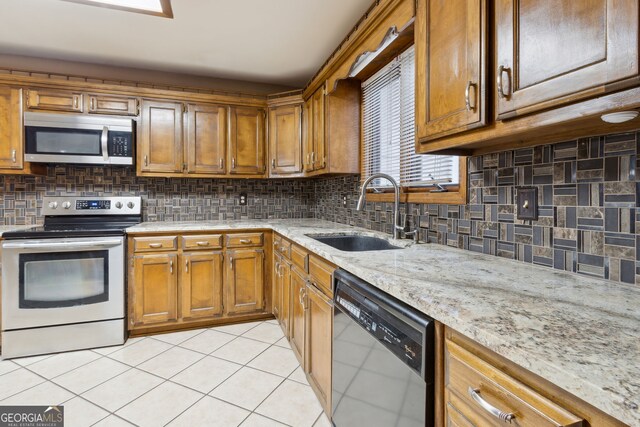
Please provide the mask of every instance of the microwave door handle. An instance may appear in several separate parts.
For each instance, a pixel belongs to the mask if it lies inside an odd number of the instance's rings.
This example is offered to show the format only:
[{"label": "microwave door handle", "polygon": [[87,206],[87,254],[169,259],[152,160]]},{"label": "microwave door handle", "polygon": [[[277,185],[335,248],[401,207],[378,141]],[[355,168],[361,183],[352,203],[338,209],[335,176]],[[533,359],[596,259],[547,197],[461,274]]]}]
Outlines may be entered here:
[{"label": "microwave door handle", "polygon": [[92,248],[114,247],[122,244],[122,240],[107,240],[103,241],[83,242],[44,242],[30,243],[6,242],[2,245],[4,249],[61,249]]},{"label": "microwave door handle", "polygon": [[103,158],[105,162],[108,162],[109,158],[108,151],[108,134],[109,128],[106,126],[104,126],[102,131],[101,138],[101,142]]}]

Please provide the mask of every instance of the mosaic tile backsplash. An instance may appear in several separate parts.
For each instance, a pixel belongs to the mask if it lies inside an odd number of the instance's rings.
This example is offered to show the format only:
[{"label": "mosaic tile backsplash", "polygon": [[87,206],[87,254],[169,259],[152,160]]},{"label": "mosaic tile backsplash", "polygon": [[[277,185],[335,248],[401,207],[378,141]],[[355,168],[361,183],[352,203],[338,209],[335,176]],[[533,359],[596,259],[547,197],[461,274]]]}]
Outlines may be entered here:
[{"label": "mosaic tile backsplash", "polygon": [[[637,174],[640,133],[636,132],[590,138],[469,158],[469,204],[460,206],[432,204],[403,206],[402,211],[408,209],[410,225],[418,214],[421,224],[430,226],[422,231],[422,238],[445,245],[626,283],[640,283],[640,209],[640,185]],[[365,212],[355,211],[359,186],[358,176],[323,179],[315,183],[314,211],[315,217],[391,233],[392,203],[368,203]],[[538,187],[539,217],[537,221],[517,221],[515,199],[517,186]],[[343,196],[347,196],[347,207],[343,206]]]},{"label": "mosaic tile backsplash", "polygon": [[[42,197],[66,195],[99,196],[107,195],[120,196],[141,196],[143,200],[143,220],[148,221],[183,221],[238,219],[284,218],[302,218],[311,216],[310,206],[314,189],[313,182],[306,180],[251,180],[148,178],[135,177],[135,169],[114,167],[55,167],[51,166],[46,177],[0,175],[0,224],[8,225],[41,223]],[[246,206],[239,206],[239,193],[247,193],[248,201]]]}]

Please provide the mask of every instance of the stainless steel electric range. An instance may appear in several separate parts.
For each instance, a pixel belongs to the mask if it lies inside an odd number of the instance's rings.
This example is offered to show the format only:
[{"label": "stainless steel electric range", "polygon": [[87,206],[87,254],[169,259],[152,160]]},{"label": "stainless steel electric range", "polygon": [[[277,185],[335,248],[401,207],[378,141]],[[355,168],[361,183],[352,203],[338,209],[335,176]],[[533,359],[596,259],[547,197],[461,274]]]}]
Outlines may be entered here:
[{"label": "stainless steel electric range", "polygon": [[43,206],[44,226],[4,234],[2,248],[2,359],[122,344],[125,339],[125,264],[126,260],[125,229],[141,221],[141,199],[137,197],[45,197]]}]

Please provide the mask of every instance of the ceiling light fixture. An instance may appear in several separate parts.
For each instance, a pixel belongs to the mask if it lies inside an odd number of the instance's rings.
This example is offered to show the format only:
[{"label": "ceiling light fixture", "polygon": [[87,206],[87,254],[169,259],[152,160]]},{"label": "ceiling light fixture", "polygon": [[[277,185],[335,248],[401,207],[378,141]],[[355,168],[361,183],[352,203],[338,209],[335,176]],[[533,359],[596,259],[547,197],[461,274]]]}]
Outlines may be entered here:
[{"label": "ceiling light fixture", "polygon": [[62,0],[64,1],[113,9],[121,10],[138,13],[146,14],[163,17],[173,18],[173,14],[170,2],[172,0]]},{"label": "ceiling light fixture", "polygon": [[604,122],[614,124],[623,123],[637,118],[640,112],[631,110],[633,111],[624,111],[606,114],[602,115],[601,118]]}]

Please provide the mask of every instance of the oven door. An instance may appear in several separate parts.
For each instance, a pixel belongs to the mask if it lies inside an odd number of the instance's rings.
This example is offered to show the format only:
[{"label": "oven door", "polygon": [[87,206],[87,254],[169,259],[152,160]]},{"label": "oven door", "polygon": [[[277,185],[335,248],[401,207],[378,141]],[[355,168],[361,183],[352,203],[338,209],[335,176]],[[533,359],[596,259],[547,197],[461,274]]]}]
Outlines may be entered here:
[{"label": "oven door", "polygon": [[99,238],[90,238],[8,241],[3,244],[2,287],[2,322],[3,330],[12,330],[26,328],[67,324],[122,318],[124,317],[124,237]]}]

